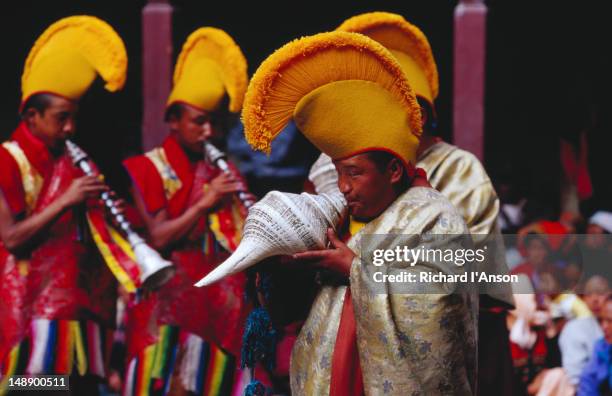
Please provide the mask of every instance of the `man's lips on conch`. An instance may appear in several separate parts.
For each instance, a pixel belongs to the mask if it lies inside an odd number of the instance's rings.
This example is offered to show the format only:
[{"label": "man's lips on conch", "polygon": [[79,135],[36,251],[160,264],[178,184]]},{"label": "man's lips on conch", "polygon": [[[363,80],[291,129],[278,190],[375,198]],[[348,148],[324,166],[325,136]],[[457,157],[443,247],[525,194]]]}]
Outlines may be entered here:
[{"label": "man's lips on conch", "polygon": [[354,208],[359,205],[359,201],[355,200],[347,200],[347,206],[350,208]]}]

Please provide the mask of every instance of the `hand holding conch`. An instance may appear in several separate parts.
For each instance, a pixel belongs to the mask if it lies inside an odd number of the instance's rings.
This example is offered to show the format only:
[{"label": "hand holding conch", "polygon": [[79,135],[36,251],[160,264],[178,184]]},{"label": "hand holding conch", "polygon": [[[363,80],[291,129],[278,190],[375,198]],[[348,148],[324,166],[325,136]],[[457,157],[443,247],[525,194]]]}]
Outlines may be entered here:
[{"label": "hand holding conch", "polygon": [[331,270],[342,275],[347,277],[350,275],[350,271],[353,260],[356,256],[354,252],[343,242],[338,237],[332,228],[328,228],[327,235],[331,246],[327,249],[308,251],[294,254],[292,257],[298,260],[306,260],[313,263],[317,267]]}]

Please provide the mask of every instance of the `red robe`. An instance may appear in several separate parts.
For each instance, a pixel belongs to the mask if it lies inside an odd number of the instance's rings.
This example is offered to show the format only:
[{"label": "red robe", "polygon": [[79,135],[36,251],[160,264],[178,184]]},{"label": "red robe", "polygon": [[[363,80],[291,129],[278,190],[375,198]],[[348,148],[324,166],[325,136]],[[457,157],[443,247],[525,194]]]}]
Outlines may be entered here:
[{"label": "red robe", "polygon": [[[245,274],[239,274],[226,278],[215,285],[197,289],[194,284],[229,256],[229,252],[235,249],[240,237],[246,211],[235,200],[205,217],[201,218],[190,234],[166,253],[177,268],[177,274],[155,294],[138,302],[131,310],[128,328],[128,360],[156,340],[159,326],[167,324],[179,327],[219,346],[235,356],[239,356],[244,320],[248,312],[244,297]],[[124,163],[136,189],[150,214],[166,209],[171,219],[178,217],[205,193],[206,184],[219,174],[219,170],[204,161],[192,164],[173,136],[169,136],[161,146],[143,155],[128,159]]]},{"label": "red robe", "polygon": [[[116,300],[116,283],[111,273],[101,260],[93,244],[90,240],[78,241],[77,220],[74,210],[66,210],[41,236],[39,242],[19,256],[12,255],[0,241],[0,317],[2,321],[0,328],[0,362],[6,361],[8,354],[22,341],[30,336],[30,325],[33,319],[47,319],[53,321],[93,321],[108,328],[114,327],[114,312]],[[12,135],[9,141],[0,146],[0,190],[4,199],[16,219],[21,219],[41,211],[65,192],[74,179],[83,175],[72,163],[67,153],[54,158],[43,143],[30,132],[25,124],[21,123]],[[71,334],[63,323],[53,330],[57,337],[54,342],[59,347]],[[56,351],[54,359],[62,359]],[[66,348],[69,355],[73,351]]]}]

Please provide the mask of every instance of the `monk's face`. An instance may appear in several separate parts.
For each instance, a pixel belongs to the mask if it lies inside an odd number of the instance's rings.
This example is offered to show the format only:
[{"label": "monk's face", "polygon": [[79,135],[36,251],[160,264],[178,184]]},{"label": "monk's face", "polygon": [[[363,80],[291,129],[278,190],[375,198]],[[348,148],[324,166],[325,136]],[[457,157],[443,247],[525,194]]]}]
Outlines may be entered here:
[{"label": "monk's face", "polygon": [[195,153],[203,153],[203,143],[208,140],[215,140],[222,137],[222,130],[219,120],[221,113],[213,112],[209,112],[187,105],[183,105],[183,109],[179,117],[173,117],[169,122],[171,130],[175,133],[180,144],[186,149]]},{"label": "monk's face", "polygon": [[334,161],[338,174],[338,186],[347,201],[350,215],[360,221],[370,221],[378,216],[398,197],[393,185],[398,182],[402,175],[402,169],[398,173],[394,166],[390,163],[385,170],[381,171],[375,162],[366,153],[362,153],[345,159]]},{"label": "monk's face", "polygon": [[49,100],[48,106],[44,110],[40,111],[32,108],[27,111],[26,116],[26,120],[28,127],[33,134],[44,142],[51,149],[59,147],[65,143],[65,140],[71,137],[75,133],[76,127],[75,119],[78,107],[76,102],[54,95],[48,94]]}]

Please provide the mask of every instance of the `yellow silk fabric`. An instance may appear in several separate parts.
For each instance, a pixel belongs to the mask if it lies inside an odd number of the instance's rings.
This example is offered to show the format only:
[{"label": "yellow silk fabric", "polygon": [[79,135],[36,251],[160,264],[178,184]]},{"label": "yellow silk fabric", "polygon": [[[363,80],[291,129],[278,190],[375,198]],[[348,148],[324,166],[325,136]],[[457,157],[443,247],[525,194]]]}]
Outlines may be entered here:
[{"label": "yellow silk fabric", "polygon": [[362,151],[376,149],[392,152],[407,163],[414,163],[419,139],[411,130],[409,124],[409,111],[390,92],[377,83],[359,80],[347,80],[329,83],[318,88],[303,97],[297,104],[294,111],[294,119],[297,127],[314,145],[333,159],[344,158]]},{"label": "yellow silk fabric", "polygon": [[160,176],[162,180],[165,196],[167,200],[171,199],[177,191],[181,189],[183,185],[179,177],[177,176],[168,159],[165,150],[161,147],[157,147],[144,154],[153,164]]},{"label": "yellow silk fabric", "polygon": [[[396,246],[430,246],[423,237],[425,233],[458,235],[467,233],[467,228],[461,216],[441,194],[429,188],[412,187],[396,200],[381,216],[370,222],[349,240],[348,245],[357,255],[351,267],[350,284],[356,323],[358,349],[366,395],[456,394],[465,395],[473,394],[476,357],[476,313],[477,303],[475,296],[466,294],[447,294],[448,284],[441,283],[435,294],[375,294],[370,270],[361,264],[361,241],[364,235],[379,234],[396,234],[397,238],[368,247],[378,249],[392,249]],[[319,293],[293,348],[291,360],[291,390],[293,395],[329,395],[333,352],[345,294],[346,286],[324,286]],[[449,266],[444,263],[420,261],[414,266],[415,270],[429,269],[449,274],[463,271],[461,267]],[[375,269],[392,275],[410,269],[406,263],[394,262]]]},{"label": "yellow silk fabric", "polygon": [[[497,223],[497,219],[499,211],[499,200],[490,179],[480,161],[472,154],[457,147],[444,142],[439,142],[430,147],[419,156],[416,166],[424,169],[432,187],[442,193],[459,210],[467,224],[476,248],[488,247],[487,257],[482,267],[474,269],[492,274],[507,274],[508,270],[504,253],[504,244]],[[510,286],[500,283],[487,285],[486,294],[510,305],[514,305]]]}]

